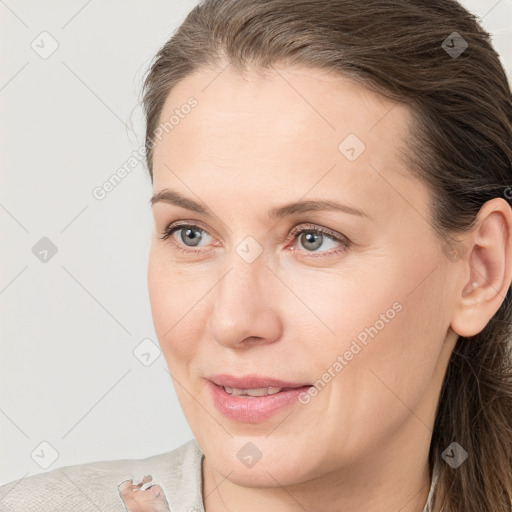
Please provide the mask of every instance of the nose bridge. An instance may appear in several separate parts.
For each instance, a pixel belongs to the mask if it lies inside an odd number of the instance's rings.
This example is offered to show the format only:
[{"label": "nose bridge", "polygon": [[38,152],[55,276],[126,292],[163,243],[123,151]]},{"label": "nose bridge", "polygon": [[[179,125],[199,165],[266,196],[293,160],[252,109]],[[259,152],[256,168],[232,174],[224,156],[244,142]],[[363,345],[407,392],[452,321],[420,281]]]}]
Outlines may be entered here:
[{"label": "nose bridge", "polygon": [[272,283],[275,278],[272,273],[266,266],[262,248],[255,240],[243,240],[240,244],[227,253],[224,270],[218,283],[214,306],[209,321],[212,337],[218,342],[227,346],[236,346],[248,338],[256,338],[270,341],[279,336],[279,319],[270,298],[275,296]]},{"label": "nose bridge", "polygon": [[269,269],[267,268],[262,244],[250,235],[245,237],[236,245],[231,247],[225,253],[225,276],[219,284],[218,294],[222,300],[241,300],[247,310],[258,304],[257,301],[263,299],[260,295],[260,285],[268,280]]}]

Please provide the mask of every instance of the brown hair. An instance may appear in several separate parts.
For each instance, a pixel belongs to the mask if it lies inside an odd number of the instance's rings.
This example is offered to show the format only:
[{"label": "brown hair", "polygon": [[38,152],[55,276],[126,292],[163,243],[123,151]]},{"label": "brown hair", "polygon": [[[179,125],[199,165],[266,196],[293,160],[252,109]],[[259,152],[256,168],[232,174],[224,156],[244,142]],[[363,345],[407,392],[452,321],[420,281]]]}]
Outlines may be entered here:
[{"label": "brown hair", "polygon": [[[431,189],[430,223],[449,246],[453,236],[471,228],[482,205],[491,198],[503,197],[510,202],[512,159],[512,103],[509,83],[489,36],[470,13],[454,0],[214,0],[205,0],[196,6],[157,54],[145,79],[143,105],[146,116],[146,157],[151,179],[154,136],[165,99],[174,85],[189,74],[202,68],[220,66],[226,61],[240,71],[253,66],[265,69],[278,62],[333,71],[352,78],[371,90],[410,107],[414,117],[407,154],[410,170]],[[469,338],[459,337],[447,368],[438,405],[429,454],[430,469],[439,468],[436,496],[436,508],[442,504],[444,512],[512,512],[512,418],[511,307],[510,288],[499,309],[480,333]],[[468,452],[468,459],[455,470],[443,460],[442,453],[454,440]],[[456,43],[461,50],[468,46],[460,55],[449,53]],[[440,492],[444,501],[438,504]]]}]

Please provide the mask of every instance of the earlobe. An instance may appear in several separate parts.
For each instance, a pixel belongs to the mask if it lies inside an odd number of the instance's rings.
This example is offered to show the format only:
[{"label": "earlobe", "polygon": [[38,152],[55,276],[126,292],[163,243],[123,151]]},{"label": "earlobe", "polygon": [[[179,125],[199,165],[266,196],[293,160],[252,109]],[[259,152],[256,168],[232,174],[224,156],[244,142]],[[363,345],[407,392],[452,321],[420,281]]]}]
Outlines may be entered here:
[{"label": "earlobe", "polygon": [[453,313],[451,327],[459,336],[470,337],[475,335],[482,331],[504,301],[512,280],[512,210],[509,204],[502,198],[494,198],[483,205],[467,240],[471,244],[468,248],[468,257],[460,260],[457,264],[466,266],[464,274],[465,278],[461,280],[460,292]]}]

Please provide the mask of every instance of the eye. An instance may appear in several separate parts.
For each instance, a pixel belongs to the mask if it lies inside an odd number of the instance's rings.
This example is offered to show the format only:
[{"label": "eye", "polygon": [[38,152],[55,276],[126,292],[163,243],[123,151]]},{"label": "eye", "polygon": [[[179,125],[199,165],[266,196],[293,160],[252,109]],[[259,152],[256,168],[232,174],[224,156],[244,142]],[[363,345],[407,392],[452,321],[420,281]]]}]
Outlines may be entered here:
[{"label": "eye", "polygon": [[[188,253],[197,253],[197,250],[188,250],[186,247],[198,247],[201,241],[204,237],[200,233],[208,233],[197,225],[181,223],[183,224],[172,224],[166,227],[164,233],[158,237],[164,241],[172,236],[176,232],[181,231],[179,238],[186,246],[184,247],[176,241],[173,242],[176,248],[180,251]],[[190,241],[190,246],[186,245]]]},{"label": "eye", "polygon": [[[300,252],[312,257],[333,255],[347,250],[351,245],[350,240],[343,235],[319,226],[309,225],[295,227],[289,235],[296,241],[298,240],[306,250],[301,250]],[[206,233],[210,237],[206,230],[197,225],[182,223],[181,224],[171,223],[158,238],[165,241],[171,237],[173,238],[173,243],[177,250],[186,253],[197,253],[201,251],[189,249],[186,247],[201,247],[200,243],[206,237],[201,233]],[[324,244],[326,240],[334,242],[334,246],[342,246],[338,249],[333,251],[317,251]],[[181,231],[178,242],[173,235]],[[320,254],[312,254],[316,252]]]},{"label": "eye", "polygon": [[[307,250],[300,252],[305,252],[309,256],[317,257],[318,256],[328,256],[340,253],[345,251],[349,248],[351,244],[350,240],[343,235],[319,226],[309,225],[295,227],[290,234],[294,239],[302,244]],[[342,247],[333,251],[317,251],[323,245],[326,239],[336,243],[333,244]],[[313,252],[319,252],[319,254],[310,254]]]}]

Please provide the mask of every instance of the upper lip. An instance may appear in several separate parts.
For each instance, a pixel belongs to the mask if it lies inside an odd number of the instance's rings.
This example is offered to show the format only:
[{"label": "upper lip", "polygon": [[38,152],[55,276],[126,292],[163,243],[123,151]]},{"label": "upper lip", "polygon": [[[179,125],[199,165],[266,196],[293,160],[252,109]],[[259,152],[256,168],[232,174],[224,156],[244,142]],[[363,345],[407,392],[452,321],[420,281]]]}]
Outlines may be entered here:
[{"label": "upper lip", "polygon": [[206,378],[218,386],[224,386],[241,389],[255,389],[272,387],[281,388],[296,388],[310,385],[309,383],[284,381],[279,379],[255,375],[250,375],[243,377],[239,377],[223,374],[215,374]]}]

